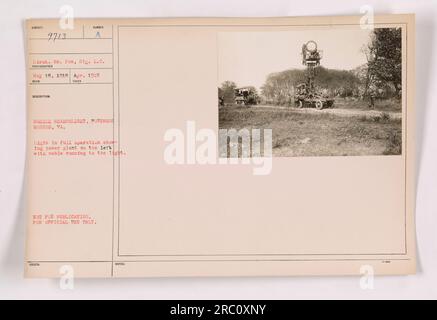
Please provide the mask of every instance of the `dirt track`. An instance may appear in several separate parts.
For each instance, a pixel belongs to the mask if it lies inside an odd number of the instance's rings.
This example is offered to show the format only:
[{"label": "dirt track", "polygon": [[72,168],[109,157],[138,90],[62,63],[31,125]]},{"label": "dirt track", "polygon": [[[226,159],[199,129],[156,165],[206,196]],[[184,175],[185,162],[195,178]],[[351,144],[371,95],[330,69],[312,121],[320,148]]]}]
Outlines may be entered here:
[{"label": "dirt track", "polygon": [[383,114],[388,114],[390,117],[390,119],[401,119],[403,113],[397,112],[383,112],[375,110],[359,110],[334,108],[330,108],[319,110],[312,108],[304,108],[300,109],[291,107],[276,106],[262,105],[255,105],[250,108],[264,108],[282,110],[288,110],[291,112],[302,113],[325,114],[332,114],[342,116],[359,116],[357,117],[365,116],[371,118],[371,117],[380,116]]}]

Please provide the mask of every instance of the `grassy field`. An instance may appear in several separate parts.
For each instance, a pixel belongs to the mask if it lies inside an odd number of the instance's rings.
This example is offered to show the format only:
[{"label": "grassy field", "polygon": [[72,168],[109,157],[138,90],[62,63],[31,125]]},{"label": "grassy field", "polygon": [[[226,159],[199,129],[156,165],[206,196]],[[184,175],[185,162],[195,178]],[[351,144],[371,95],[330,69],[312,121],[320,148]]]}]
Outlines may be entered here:
[{"label": "grassy field", "polygon": [[[370,110],[368,100],[354,100],[350,98],[335,98],[334,108],[346,109],[363,110]],[[402,105],[400,99],[387,99],[383,100],[379,99],[375,99],[375,105],[371,110],[386,112],[401,112]]]},{"label": "grassy field", "polygon": [[300,113],[291,110],[281,110],[265,108],[237,107],[224,107],[219,109],[219,129],[240,129],[244,128],[251,129],[272,129],[273,135],[273,156],[343,156],[366,155],[396,155],[401,154],[402,142],[402,127],[400,119],[391,119],[389,115],[384,113],[380,116],[357,116],[347,117],[334,114]]}]

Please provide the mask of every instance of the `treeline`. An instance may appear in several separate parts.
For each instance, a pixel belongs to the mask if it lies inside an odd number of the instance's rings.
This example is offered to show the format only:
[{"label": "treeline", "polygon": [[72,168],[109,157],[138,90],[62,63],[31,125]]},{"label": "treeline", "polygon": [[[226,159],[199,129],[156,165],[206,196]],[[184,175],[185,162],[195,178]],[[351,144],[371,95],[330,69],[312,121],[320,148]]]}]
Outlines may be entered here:
[{"label": "treeline", "polygon": [[[266,103],[281,104],[290,104],[294,101],[295,87],[300,83],[306,82],[306,71],[299,69],[293,69],[275,73],[273,73],[268,76],[265,83],[261,88],[261,94]],[[317,67],[316,70],[315,85],[319,90],[331,95],[346,97],[346,96],[359,95],[360,79],[351,71],[327,69],[322,67]]]},{"label": "treeline", "polygon": [[[401,98],[401,80],[402,54],[401,49],[402,45],[400,28],[382,28],[375,29],[370,38],[368,43],[362,50],[362,54],[366,55],[367,61],[368,62],[352,70],[344,70],[328,69],[320,66],[316,68],[315,83],[317,90],[325,94],[337,97],[353,97],[357,99],[363,99],[371,95],[379,99],[396,98]],[[284,71],[270,74],[267,78],[265,83],[261,88],[261,97],[264,103],[283,105],[287,105],[292,104],[294,100],[295,88],[298,84],[306,81],[306,69],[292,69]]]},{"label": "treeline", "polygon": [[[400,99],[402,92],[402,37],[400,28],[376,28],[372,33],[368,42],[362,49],[362,54],[368,59],[366,63],[352,70],[346,70],[328,69],[321,66],[316,68],[315,82],[316,90],[323,94],[336,97],[351,97],[357,99],[364,99],[371,96],[375,98],[384,99],[393,98]],[[257,102],[280,105],[290,105],[294,103],[295,89],[297,85],[306,81],[306,69],[292,69],[268,75],[264,84],[260,89],[260,93],[253,87],[246,87]],[[235,104],[237,84],[231,81],[225,81],[218,89],[219,102],[223,105]]]}]

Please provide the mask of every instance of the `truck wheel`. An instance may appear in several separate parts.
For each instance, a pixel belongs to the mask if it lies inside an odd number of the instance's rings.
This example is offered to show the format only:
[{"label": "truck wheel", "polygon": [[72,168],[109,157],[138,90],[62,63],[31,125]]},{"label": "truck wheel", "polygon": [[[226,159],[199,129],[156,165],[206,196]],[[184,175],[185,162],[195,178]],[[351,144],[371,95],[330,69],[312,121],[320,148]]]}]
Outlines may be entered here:
[{"label": "truck wheel", "polygon": [[318,110],[322,110],[323,108],[323,102],[320,100],[316,100],[315,105],[316,109]]},{"label": "truck wheel", "polygon": [[297,100],[295,104],[298,109],[299,107],[299,109],[303,107],[303,103],[302,100]]}]

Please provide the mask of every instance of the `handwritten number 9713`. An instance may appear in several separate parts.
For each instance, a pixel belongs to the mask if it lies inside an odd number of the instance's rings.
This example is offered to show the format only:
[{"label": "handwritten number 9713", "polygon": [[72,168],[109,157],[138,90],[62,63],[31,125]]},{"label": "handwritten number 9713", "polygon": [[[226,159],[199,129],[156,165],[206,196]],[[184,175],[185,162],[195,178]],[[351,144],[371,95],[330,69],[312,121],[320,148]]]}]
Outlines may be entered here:
[{"label": "handwritten number 9713", "polygon": [[59,33],[55,32],[51,32],[49,33],[48,34],[48,41],[52,41],[55,42],[57,40],[62,40],[66,39],[66,33]]}]

